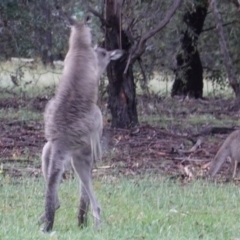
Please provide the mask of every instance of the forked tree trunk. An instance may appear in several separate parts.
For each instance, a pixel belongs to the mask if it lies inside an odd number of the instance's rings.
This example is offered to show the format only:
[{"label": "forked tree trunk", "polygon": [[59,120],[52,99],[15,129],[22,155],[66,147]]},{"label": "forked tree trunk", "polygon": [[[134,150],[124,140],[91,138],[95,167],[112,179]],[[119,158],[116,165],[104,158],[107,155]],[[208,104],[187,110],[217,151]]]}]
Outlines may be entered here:
[{"label": "forked tree trunk", "polygon": [[200,34],[202,30],[207,12],[208,6],[208,0],[195,0],[195,8],[191,12],[189,11],[184,14],[184,21],[187,26],[187,30],[183,32],[183,36],[181,42],[181,52],[177,55],[176,60],[177,64],[175,72],[175,78],[171,94],[172,96],[179,95],[188,95],[195,98],[201,98],[203,91],[203,70],[202,66],[201,61],[197,47],[197,42]]},{"label": "forked tree trunk", "polygon": [[126,74],[123,74],[126,64],[126,58],[121,62],[117,61],[112,63],[108,68],[107,74],[109,79],[108,94],[109,94],[108,105],[110,109],[112,117],[112,121],[111,123],[112,127],[121,128],[127,128],[132,127],[138,124],[138,120],[136,107],[135,94],[136,96],[135,89],[135,85],[133,77],[133,72],[132,65],[130,65]]},{"label": "forked tree trunk", "polygon": [[[108,89],[109,98],[108,101],[108,106],[111,112],[112,118],[112,127],[121,128],[128,128],[134,126],[138,124],[138,120],[136,106],[136,92],[133,74],[133,69],[131,64],[129,65],[128,70],[125,75],[124,72],[127,62],[127,56],[125,56],[120,59],[116,61],[112,61],[107,68],[107,74],[109,82]],[[121,22],[120,19],[120,15],[117,14],[116,9],[114,4],[116,4],[114,0],[106,0],[106,19],[109,26],[106,29],[105,44],[106,50],[111,50],[121,48],[127,52],[130,49],[131,45],[124,31],[120,27]]]}]

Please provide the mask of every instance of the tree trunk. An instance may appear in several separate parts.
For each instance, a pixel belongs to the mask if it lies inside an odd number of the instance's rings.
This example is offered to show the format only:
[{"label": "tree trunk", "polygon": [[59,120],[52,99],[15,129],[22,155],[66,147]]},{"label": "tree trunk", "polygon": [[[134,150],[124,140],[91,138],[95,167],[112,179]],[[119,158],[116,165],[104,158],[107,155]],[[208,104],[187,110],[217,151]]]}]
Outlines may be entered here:
[{"label": "tree trunk", "polygon": [[[127,64],[127,56],[123,56],[122,58],[116,61],[112,61],[107,68],[107,74],[109,82],[108,89],[109,98],[108,101],[108,106],[111,112],[112,118],[112,127],[121,128],[128,128],[134,126],[138,124],[138,119],[136,105],[136,90],[134,81],[132,64],[129,65],[128,70],[124,75],[124,71]],[[123,30],[120,28],[121,24],[121,10],[119,15],[117,14],[116,5],[118,1],[116,0],[107,0],[106,15],[107,22],[109,26],[106,29],[105,44],[106,50],[111,50],[119,48],[125,50],[127,53],[131,46],[128,38]]]},{"label": "tree trunk", "polygon": [[42,24],[39,28],[38,34],[40,45],[40,50],[42,63],[45,65],[51,63],[49,64],[53,64],[52,46],[51,19],[51,8],[50,4],[45,1],[47,0],[41,0],[40,4],[40,8],[42,13]]},{"label": "tree trunk", "polygon": [[197,43],[198,39],[203,27],[205,18],[207,13],[208,5],[208,0],[195,0],[195,8],[191,12],[189,11],[184,14],[183,20],[187,26],[187,30],[183,32],[183,36],[181,42],[181,52],[177,55],[176,59],[177,65],[175,71],[175,79],[172,88],[171,96],[180,95],[188,95],[195,98],[201,98],[203,93],[203,70],[200,57],[197,48]]}]

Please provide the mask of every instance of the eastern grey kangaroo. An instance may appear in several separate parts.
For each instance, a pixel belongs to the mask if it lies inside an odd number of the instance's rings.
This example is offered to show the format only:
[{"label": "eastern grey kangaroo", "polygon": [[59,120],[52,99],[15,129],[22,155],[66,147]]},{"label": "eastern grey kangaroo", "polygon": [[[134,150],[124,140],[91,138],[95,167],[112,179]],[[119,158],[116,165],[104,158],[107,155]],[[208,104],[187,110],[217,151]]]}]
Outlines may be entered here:
[{"label": "eastern grey kangaroo", "polygon": [[78,225],[86,224],[87,219],[87,212],[90,201],[96,226],[98,229],[100,222],[100,207],[94,195],[92,184],[91,173],[93,160],[99,158],[101,148],[100,143],[100,139],[102,132],[102,115],[100,110],[96,104],[98,93],[98,84],[100,76],[103,72],[111,60],[115,60],[121,57],[124,51],[120,50],[107,51],[101,48],[93,49],[91,45],[91,34],[90,29],[87,25],[87,19],[81,22],[72,20],[71,32],[69,42],[69,49],[65,59],[63,72],[60,83],[54,98],[47,104],[44,115],[45,129],[45,135],[47,142],[43,148],[42,155],[42,169],[46,184],[45,211],[39,220],[44,223],[43,231],[50,231],[53,226],[55,213],[56,209],[60,207],[58,196],[58,188],[65,165],[70,160],[75,171],[79,177],[81,185],[81,191],[78,218]]},{"label": "eastern grey kangaroo", "polygon": [[233,178],[235,177],[237,168],[237,163],[240,162],[240,130],[235,130],[237,131],[232,132],[226,139],[219,150],[218,151],[215,157],[211,163],[209,173],[211,177],[214,177],[220,169],[221,167],[228,157],[230,157],[233,162],[232,165],[234,162]]}]

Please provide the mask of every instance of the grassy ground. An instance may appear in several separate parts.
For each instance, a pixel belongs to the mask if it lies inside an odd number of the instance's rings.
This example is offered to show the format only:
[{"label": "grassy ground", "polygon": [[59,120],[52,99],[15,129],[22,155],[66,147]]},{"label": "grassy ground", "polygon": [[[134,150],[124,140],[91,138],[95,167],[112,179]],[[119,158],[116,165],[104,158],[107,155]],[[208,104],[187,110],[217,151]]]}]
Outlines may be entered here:
[{"label": "grassy ground", "polygon": [[42,179],[33,179],[25,178],[14,183],[9,179],[5,179],[1,185],[0,197],[1,201],[0,232],[0,239],[7,239],[11,240],[20,239],[28,240],[43,239],[73,240],[78,239],[101,239],[105,240],[120,239],[166,239],[164,240],[183,239],[233,239],[240,236],[239,227],[240,208],[239,203],[240,191],[238,187],[231,184],[226,185],[217,185],[204,181],[198,181],[184,185],[172,181],[166,178],[152,175],[132,178],[120,177],[115,178],[111,177],[95,178],[95,184],[96,193],[102,208],[102,222],[101,229],[98,233],[94,229],[91,212],[89,215],[89,227],[80,230],[77,226],[76,214],[78,201],[78,183],[76,179],[66,181],[61,184],[60,191],[61,206],[56,215],[54,230],[53,234],[43,234],[39,231],[40,227],[36,224],[39,217],[43,210],[44,187]]},{"label": "grassy ground", "polygon": [[[202,136],[202,149],[207,159],[200,159],[204,156],[193,153],[185,156],[181,155],[160,155],[172,151],[172,147],[180,146],[185,144],[185,149],[190,148],[189,144],[180,139],[163,136],[158,138],[155,151],[150,152],[150,145],[153,147],[154,139],[149,135],[139,135],[145,142],[149,140],[151,144],[144,145],[140,145],[139,155],[133,155],[133,148],[123,145],[123,149],[110,149],[111,154],[100,165],[110,165],[111,169],[99,169],[94,171],[94,186],[97,196],[102,208],[102,224],[99,233],[94,230],[92,214],[89,214],[89,226],[83,229],[77,228],[78,183],[77,179],[68,178],[61,183],[60,192],[61,207],[57,212],[53,232],[49,234],[42,234],[37,224],[38,218],[43,213],[44,197],[44,184],[40,169],[40,154],[44,142],[42,113],[48,98],[44,98],[54,90],[48,86],[57,83],[61,69],[52,70],[37,66],[33,66],[31,72],[25,72],[21,80],[25,83],[33,80],[35,84],[24,84],[20,87],[15,87],[18,97],[10,100],[4,91],[0,103],[0,125],[1,139],[0,146],[1,150],[0,159],[0,240],[15,240],[22,239],[27,240],[46,239],[50,240],[99,239],[107,240],[130,239],[144,240],[153,239],[175,240],[188,239],[224,239],[240,239],[240,226],[239,222],[240,212],[240,191],[238,186],[232,182],[223,184],[215,184],[207,179],[203,180],[189,179],[182,181],[181,177],[183,173],[179,169],[186,167],[185,163],[195,159],[207,161],[212,159],[226,135]],[[196,134],[206,126],[232,127],[240,125],[238,112],[228,112],[230,100],[211,99],[207,102],[201,102],[189,100],[183,102],[178,99],[163,98],[157,99],[146,99],[138,97],[138,112],[141,125],[147,123],[173,134]],[[8,73],[16,71],[8,63],[0,65],[0,84],[9,90],[13,87]],[[155,92],[168,93],[172,84],[164,82],[159,83],[155,80],[151,84]],[[205,95],[210,92],[213,97],[215,88],[205,84]],[[169,175],[169,163],[177,172],[177,176]],[[230,89],[226,90],[225,96],[230,94]],[[120,135],[118,139],[123,139],[125,135]],[[176,163],[177,158],[184,160]],[[40,95],[39,99],[31,98]]]}]

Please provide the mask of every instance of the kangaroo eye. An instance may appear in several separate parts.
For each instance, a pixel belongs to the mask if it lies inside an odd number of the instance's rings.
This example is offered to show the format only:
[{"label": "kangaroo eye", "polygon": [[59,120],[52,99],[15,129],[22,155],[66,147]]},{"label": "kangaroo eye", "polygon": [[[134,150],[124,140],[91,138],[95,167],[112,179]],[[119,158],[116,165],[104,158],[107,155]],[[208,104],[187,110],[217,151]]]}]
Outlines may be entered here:
[{"label": "kangaroo eye", "polygon": [[100,54],[104,57],[107,55],[105,54],[107,53],[103,52]]}]

